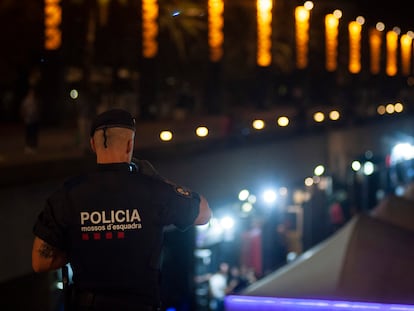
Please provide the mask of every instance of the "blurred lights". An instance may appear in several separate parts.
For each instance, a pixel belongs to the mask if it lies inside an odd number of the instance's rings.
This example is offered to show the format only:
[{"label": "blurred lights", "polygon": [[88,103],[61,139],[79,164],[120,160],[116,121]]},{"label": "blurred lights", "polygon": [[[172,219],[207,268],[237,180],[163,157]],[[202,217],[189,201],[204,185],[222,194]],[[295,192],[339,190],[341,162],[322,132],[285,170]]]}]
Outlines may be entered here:
[{"label": "blurred lights", "polygon": [[349,64],[348,68],[351,73],[355,74],[360,72],[361,68],[361,34],[362,28],[361,24],[356,21],[351,21],[348,26],[349,34]]},{"label": "blurred lights", "polygon": [[159,136],[162,141],[171,141],[173,137],[173,135],[171,131],[165,130],[166,131],[162,131]]},{"label": "blurred lights", "polygon": [[270,65],[272,61],[272,55],[271,51],[272,43],[271,39],[272,33],[272,14],[273,0],[257,0],[257,63],[259,66],[266,67]]},{"label": "blurred lights", "polygon": [[[369,161],[363,163],[359,162],[361,161],[355,160],[351,163],[351,167],[354,172],[358,172],[368,176],[373,174],[375,170],[375,165],[373,162]],[[372,158],[372,153],[371,151],[367,151],[365,155],[365,159]]]},{"label": "blurred lights", "polygon": [[277,197],[277,195],[275,191],[270,189],[263,191],[263,198],[266,203],[270,204],[275,202]]},{"label": "blurred lights", "polygon": [[389,103],[391,104],[387,104],[385,108],[386,112],[389,114],[391,114],[395,112],[394,105],[395,104]]},{"label": "blurred lights", "polygon": [[303,5],[306,10],[308,10],[308,11],[313,9],[314,5],[315,4],[311,1],[306,1]]},{"label": "blurred lights", "polygon": [[399,113],[403,111],[404,109],[404,108],[403,104],[398,102],[398,103],[395,104],[394,107],[395,112]]},{"label": "blurred lights", "polygon": [[400,102],[398,102],[394,104],[393,103],[389,103],[385,105],[379,105],[377,108],[377,113],[381,115],[388,114],[399,113],[403,112],[404,108],[404,105]]},{"label": "blurred lights", "polygon": [[288,188],[284,187],[280,187],[282,188],[279,188],[279,194],[282,196],[286,196],[288,193]]},{"label": "blurred lights", "polygon": [[355,161],[352,162],[351,165],[352,170],[356,172],[360,170],[362,166],[360,162],[355,160]]},{"label": "blurred lights", "polygon": [[382,22],[378,22],[375,27],[377,27],[375,28],[379,31],[384,31],[385,29],[385,24]]},{"label": "blurred lights", "polygon": [[69,94],[69,96],[73,99],[77,99],[79,95],[78,91],[76,89],[72,89]]},{"label": "blurred lights", "polygon": [[238,195],[238,199],[241,201],[243,201],[247,200],[250,194],[248,190],[246,189],[244,189],[240,191]]},{"label": "blurred lights", "polygon": [[304,182],[305,186],[309,187],[313,185],[314,183],[314,181],[312,177],[308,177],[306,178],[305,178]]},{"label": "blurred lights", "polygon": [[397,60],[398,38],[398,34],[396,31],[392,30],[393,31],[388,31],[386,34],[386,74],[389,76],[395,76],[397,73]]},{"label": "blurred lights", "polygon": [[319,176],[323,175],[325,171],[325,167],[323,165],[319,165],[315,167],[314,171],[314,175]]},{"label": "blurred lights", "polygon": [[252,194],[250,194],[247,199],[248,202],[252,204],[255,204],[257,200],[256,196]]},{"label": "blurred lights", "polygon": [[301,204],[307,201],[311,198],[311,194],[309,192],[301,190],[295,190],[293,194],[293,202],[296,204]]},{"label": "blurred lights", "polygon": [[207,127],[203,126],[199,126],[201,127],[197,127],[196,131],[195,131],[197,136],[200,137],[204,137],[208,136],[209,131]]},{"label": "blurred lights", "polygon": [[233,218],[229,216],[225,216],[220,220],[220,224],[223,229],[229,229],[233,228],[235,223]]},{"label": "blurred lights", "polygon": [[277,124],[281,127],[285,127],[289,125],[289,118],[285,116],[282,116],[277,119]]},{"label": "blurred lights", "polygon": [[296,45],[296,64],[297,68],[301,69],[305,69],[308,64],[308,53],[309,31],[309,27],[310,11],[309,7],[301,6],[297,6],[295,9],[295,23]]},{"label": "blurred lights", "polygon": [[403,34],[400,39],[401,53],[401,68],[402,74],[406,76],[410,75],[411,71],[411,67],[412,47],[412,36],[411,38],[409,34]]},{"label": "blurred lights", "polygon": [[257,119],[252,122],[252,127],[257,130],[262,130],[265,126],[265,122],[263,120]]},{"label": "blurred lights", "polygon": [[340,118],[340,114],[339,111],[335,110],[333,110],[329,112],[329,118],[334,121],[336,121]]},{"label": "blurred lights", "polygon": [[327,14],[325,17],[325,54],[326,52],[325,59],[326,57],[325,63],[325,67],[327,71],[335,71],[337,68],[337,57],[338,35],[338,31],[339,19],[333,14]]},{"label": "blurred lights", "polygon": [[412,144],[408,143],[398,143],[392,148],[391,152],[391,156],[390,161],[391,159],[391,164],[394,164],[402,161],[414,159],[414,147]]},{"label": "blurred lights", "polygon": [[368,176],[373,174],[375,169],[375,168],[374,164],[370,161],[368,161],[363,164],[363,171],[364,175],[367,175]]},{"label": "blurred lights", "polygon": [[381,55],[382,35],[382,30],[379,30],[378,24],[377,23],[377,28],[371,28],[369,31],[369,35],[370,57],[370,70],[372,74],[379,74],[380,70]]},{"label": "blurred lights", "polygon": [[248,202],[244,202],[241,207],[242,212],[247,213],[251,212],[253,210],[253,206],[252,203]]},{"label": "blurred lights", "polygon": [[325,117],[325,116],[323,112],[317,112],[315,113],[314,113],[313,117],[314,121],[319,123],[324,121]]},{"label": "blurred lights", "polygon": [[359,16],[356,18],[356,22],[361,25],[365,24],[365,18],[363,16]]},{"label": "blurred lights", "polygon": [[385,114],[386,113],[385,106],[383,105],[381,105],[377,107],[377,113],[381,115]]},{"label": "blurred lights", "polygon": [[221,60],[223,55],[223,40],[224,42],[223,27],[224,23],[223,19],[224,5],[223,0],[208,0],[208,42],[210,50],[210,54],[209,57],[212,62],[217,62]]},{"label": "blurred lights", "polygon": [[337,9],[331,14],[333,14],[335,18],[340,19],[342,16],[342,11],[338,9]]},{"label": "blurred lights", "polygon": [[98,1],[99,7],[99,16],[100,24],[102,25],[106,25],[108,21],[109,6],[110,0],[100,0]]},{"label": "blurred lights", "polygon": [[44,28],[45,26],[44,33],[44,48],[47,50],[56,50],[61,47],[62,39],[61,28],[60,30],[62,19],[62,9],[60,4],[61,0],[44,0]]},{"label": "blurred lights", "polygon": [[158,44],[157,40],[158,32],[158,19],[159,9],[157,0],[142,0],[142,53],[144,58],[153,58],[157,55],[158,51]]}]

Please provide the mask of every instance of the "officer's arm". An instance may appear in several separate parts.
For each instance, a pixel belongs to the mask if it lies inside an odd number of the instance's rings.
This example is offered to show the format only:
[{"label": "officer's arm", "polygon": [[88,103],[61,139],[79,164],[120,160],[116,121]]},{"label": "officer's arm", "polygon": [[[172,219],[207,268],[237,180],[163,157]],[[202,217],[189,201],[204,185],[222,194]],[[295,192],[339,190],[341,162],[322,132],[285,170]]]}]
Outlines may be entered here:
[{"label": "officer's arm", "polygon": [[[145,175],[170,183],[165,177],[161,176],[158,172],[149,161],[145,160],[141,160],[133,157],[132,162],[136,166],[138,171]],[[194,225],[204,225],[210,220],[212,213],[206,198],[201,195],[200,196],[199,213],[194,222]]]},{"label": "officer's arm", "polygon": [[43,272],[55,270],[60,268],[66,264],[67,262],[66,254],[36,236],[34,239],[32,251],[32,267],[35,272]]},{"label": "officer's arm", "polygon": [[194,222],[195,225],[203,225],[207,223],[210,220],[212,213],[210,208],[208,202],[204,196],[200,195],[199,213]]}]

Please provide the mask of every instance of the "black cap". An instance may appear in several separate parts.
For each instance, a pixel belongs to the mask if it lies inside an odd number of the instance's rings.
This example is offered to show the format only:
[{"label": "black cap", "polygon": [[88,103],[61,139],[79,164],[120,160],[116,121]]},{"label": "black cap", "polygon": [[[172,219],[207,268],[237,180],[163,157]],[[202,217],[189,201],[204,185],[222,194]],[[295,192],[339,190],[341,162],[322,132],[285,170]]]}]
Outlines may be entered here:
[{"label": "black cap", "polygon": [[127,128],[135,131],[135,120],[133,116],[127,111],[122,109],[111,109],[100,114],[96,117],[92,124],[90,132],[91,137],[94,135],[95,131],[100,129],[116,127]]}]

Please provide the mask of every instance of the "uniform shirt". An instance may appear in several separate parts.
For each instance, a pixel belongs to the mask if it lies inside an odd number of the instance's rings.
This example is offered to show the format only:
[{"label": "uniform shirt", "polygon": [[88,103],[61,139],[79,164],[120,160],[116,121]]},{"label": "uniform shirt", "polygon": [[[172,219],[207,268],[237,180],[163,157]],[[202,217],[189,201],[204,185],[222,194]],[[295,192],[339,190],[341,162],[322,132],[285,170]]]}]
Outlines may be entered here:
[{"label": "uniform shirt", "polygon": [[115,292],[130,293],[142,296],[144,301],[151,303],[159,303],[159,262],[163,237],[163,226],[174,225],[181,230],[185,230],[192,225],[199,212],[200,198],[198,194],[176,185],[132,170],[128,163],[115,163],[113,164],[98,164],[97,171],[67,180],[64,185],[49,197],[34,226],[33,233],[49,244],[66,252],[73,271],[73,281],[78,288],[98,292]]}]

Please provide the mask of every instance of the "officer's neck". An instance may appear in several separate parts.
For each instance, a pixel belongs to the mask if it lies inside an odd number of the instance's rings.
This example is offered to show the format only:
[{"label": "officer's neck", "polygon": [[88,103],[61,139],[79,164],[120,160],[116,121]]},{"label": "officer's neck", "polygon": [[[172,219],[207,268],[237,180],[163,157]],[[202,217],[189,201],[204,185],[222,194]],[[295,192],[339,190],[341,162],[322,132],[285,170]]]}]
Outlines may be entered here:
[{"label": "officer's neck", "polygon": [[127,154],[127,153],[107,152],[98,152],[96,155],[96,162],[99,164],[118,163],[130,163],[131,161],[131,155]]}]

